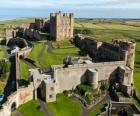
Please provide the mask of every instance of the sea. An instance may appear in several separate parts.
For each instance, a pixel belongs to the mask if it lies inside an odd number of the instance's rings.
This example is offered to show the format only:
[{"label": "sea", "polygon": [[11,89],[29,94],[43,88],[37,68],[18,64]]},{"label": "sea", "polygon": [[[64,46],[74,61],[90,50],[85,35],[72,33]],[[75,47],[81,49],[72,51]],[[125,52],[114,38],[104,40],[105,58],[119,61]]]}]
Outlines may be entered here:
[{"label": "sea", "polygon": [[127,10],[121,10],[121,12],[120,12],[117,10],[111,10],[95,9],[80,9],[82,10],[78,9],[62,9],[56,8],[58,9],[50,8],[47,8],[43,9],[0,9],[0,21],[7,20],[17,19],[30,18],[44,18],[48,17],[51,12],[56,12],[60,11],[65,12],[70,12],[74,13],[76,18],[133,18],[140,19],[140,17],[139,13],[140,11],[135,11],[131,10],[129,12],[128,8]]}]

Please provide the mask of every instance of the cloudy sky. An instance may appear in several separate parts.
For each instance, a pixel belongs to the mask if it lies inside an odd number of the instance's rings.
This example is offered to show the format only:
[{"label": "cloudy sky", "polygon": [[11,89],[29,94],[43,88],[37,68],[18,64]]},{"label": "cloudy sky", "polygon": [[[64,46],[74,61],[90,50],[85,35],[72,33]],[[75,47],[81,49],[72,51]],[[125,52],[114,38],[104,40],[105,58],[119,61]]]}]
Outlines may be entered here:
[{"label": "cloudy sky", "polygon": [[95,17],[103,18],[101,17],[115,17],[122,18],[120,17],[140,18],[140,0],[0,0],[0,9],[15,9],[22,10],[20,9],[36,10],[41,11],[39,10],[57,9],[67,11],[72,11],[76,12],[78,17],[82,17],[87,16],[92,17],[96,16]]}]

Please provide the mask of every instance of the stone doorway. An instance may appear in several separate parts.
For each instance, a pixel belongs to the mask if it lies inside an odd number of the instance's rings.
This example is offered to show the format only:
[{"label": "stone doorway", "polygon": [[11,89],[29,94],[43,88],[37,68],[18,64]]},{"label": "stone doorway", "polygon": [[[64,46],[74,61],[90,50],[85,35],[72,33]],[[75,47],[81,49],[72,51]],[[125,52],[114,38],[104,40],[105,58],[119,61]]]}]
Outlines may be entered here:
[{"label": "stone doorway", "polygon": [[11,106],[11,112],[15,111],[16,109],[16,102],[13,102]]}]

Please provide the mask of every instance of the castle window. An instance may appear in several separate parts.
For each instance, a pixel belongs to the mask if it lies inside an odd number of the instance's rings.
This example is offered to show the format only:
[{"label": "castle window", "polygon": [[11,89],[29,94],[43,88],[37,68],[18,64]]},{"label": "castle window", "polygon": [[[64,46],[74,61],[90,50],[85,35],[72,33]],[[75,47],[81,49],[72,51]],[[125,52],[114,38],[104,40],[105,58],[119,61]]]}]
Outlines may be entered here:
[{"label": "castle window", "polygon": [[52,98],[53,96],[54,95],[49,95],[49,98]]},{"label": "castle window", "polygon": [[127,77],[130,75],[127,73],[124,75]]},{"label": "castle window", "polygon": [[51,87],[50,90],[53,91],[54,89],[54,87]]},{"label": "castle window", "polygon": [[132,46],[131,49],[134,49],[134,46]]}]

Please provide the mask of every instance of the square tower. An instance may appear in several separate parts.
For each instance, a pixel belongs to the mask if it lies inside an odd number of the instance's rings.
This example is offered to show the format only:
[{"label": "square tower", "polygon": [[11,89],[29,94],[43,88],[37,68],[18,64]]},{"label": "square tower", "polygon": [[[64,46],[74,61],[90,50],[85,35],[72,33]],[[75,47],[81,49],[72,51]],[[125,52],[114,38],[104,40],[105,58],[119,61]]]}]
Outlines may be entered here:
[{"label": "square tower", "polygon": [[51,39],[53,39],[57,41],[59,41],[67,39],[71,39],[73,38],[73,34],[74,18],[74,14],[72,13],[65,13],[61,14],[61,12],[57,13],[51,13],[50,16],[50,35]]}]

